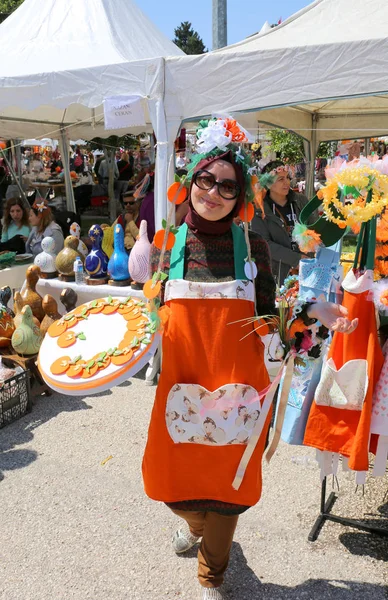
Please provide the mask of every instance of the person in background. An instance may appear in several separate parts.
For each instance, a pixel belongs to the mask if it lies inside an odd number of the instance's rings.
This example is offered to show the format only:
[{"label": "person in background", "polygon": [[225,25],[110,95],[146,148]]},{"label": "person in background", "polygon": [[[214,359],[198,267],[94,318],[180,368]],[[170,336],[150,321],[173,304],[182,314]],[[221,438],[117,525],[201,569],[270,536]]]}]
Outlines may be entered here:
[{"label": "person in background", "polygon": [[1,242],[6,242],[17,235],[22,236],[26,242],[31,230],[29,223],[29,215],[27,209],[23,206],[22,201],[18,198],[12,198],[7,201],[2,224],[3,224]]},{"label": "person in background", "polygon": [[76,173],[83,173],[84,169],[84,157],[79,146],[76,146],[75,150],[75,154],[73,158],[73,167]]},{"label": "person in background", "polygon": [[[102,157],[102,160],[99,166],[98,172],[98,176],[99,180],[103,185],[108,186],[109,180],[109,166],[107,161],[105,157]],[[114,161],[114,177],[115,181],[119,178],[119,173],[116,161]]]},{"label": "person in background", "polygon": [[142,200],[140,208],[139,217],[139,222],[145,220],[147,223],[147,233],[150,243],[152,243],[155,233],[155,218],[154,195],[154,174],[153,172],[146,176],[149,179],[148,184],[144,192],[145,194]]},{"label": "person in background", "polygon": [[119,216],[114,224],[118,223],[124,228],[124,245],[127,251],[130,251],[133,247],[136,241],[136,239],[139,233],[140,221],[140,209],[141,199],[134,197],[134,193],[129,193],[123,198],[124,212]]},{"label": "person in background", "polygon": [[41,159],[41,157],[39,153],[35,153],[32,160],[31,160],[29,164],[30,172],[31,173],[36,175],[44,171],[44,165]]},{"label": "person in background", "polygon": [[97,177],[99,184],[103,184],[102,177],[99,172],[100,166],[104,158],[104,155],[102,154],[100,155],[96,155],[96,158],[93,169],[96,177]]},{"label": "person in background", "polygon": [[129,181],[133,176],[133,169],[129,160],[129,156],[127,152],[123,152],[120,159],[117,163],[117,167],[119,172],[118,180],[116,182],[116,196],[120,202],[122,202],[122,198],[125,193],[128,189]]},{"label": "person in background", "polygon": [[34,255],[35,256],[42,251],[41,243],[44,237],[52,237],[55,242],[55,255],[64,248],[64,236],[61,228],[55,221],[51,210],[43,199],[38,199],[33,205],[30,211],[29,218],[29,222],[32,227],[31,231],[26,242],[26,252]]},{"label": "person in background", "polygon": [[[297,245],[292,239],[292,232],[301,211],[308,202],[307,197],[290,189],[290,183],[289,168],[282,162],[277,160],[270,162],[262,169],[262,173],[270,173],[276,177],[275,181],[267,191],[264,201],[264,216],[259,208],[255,212],[255,216],[252,222],[252,230],[260,234],[269,245],[272,264],[272,272],[280,287],[291,269],[298,266],[301,259],[306,257],[299,249]],[[312,217],[311,221],[315,222],[316,218]]]},{"label": "person in background", "polygon": [[184,169],[186,165],[186,163],[185,152],[182,151],[181,153],[180,151],[176,159],[176,169]]}]

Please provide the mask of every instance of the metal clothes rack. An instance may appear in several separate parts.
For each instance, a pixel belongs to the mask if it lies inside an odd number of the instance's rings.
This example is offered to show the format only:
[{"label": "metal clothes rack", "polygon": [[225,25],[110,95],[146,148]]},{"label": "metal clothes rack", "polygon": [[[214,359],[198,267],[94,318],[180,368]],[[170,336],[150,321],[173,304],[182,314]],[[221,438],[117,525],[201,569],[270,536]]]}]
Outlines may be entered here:
[{"label": "metal clothes rack", "polygon": [[[310,542],[316,541],[326,521],[332,521],[349,527],[383,536],[388,538],[388,529],[374,526],[355,519],[348,518],[333,514],[331,511],[336,500],[337,500],[337,496],[334,491],[330,493],[329,497],[326,499],[327,478],[325,477],[322,482],[321,486],[321,490],[320,513],[315,522],[309,534],[308,539]],[[387,494],[385,494],[384,501],[387,496]]]}]

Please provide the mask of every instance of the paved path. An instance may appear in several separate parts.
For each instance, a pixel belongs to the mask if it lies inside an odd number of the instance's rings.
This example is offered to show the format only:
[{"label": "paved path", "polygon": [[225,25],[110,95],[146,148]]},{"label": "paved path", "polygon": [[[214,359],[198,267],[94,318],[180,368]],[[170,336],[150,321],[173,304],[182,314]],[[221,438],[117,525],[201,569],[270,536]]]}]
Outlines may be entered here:
[{"label": "paved path", "polygon": [[[177,557],[170,549],[170,538],[178,519],[163,506],[144,497],[141,478],[141,457],[155,388],[146,387],[140,378],[135,378],[108,392],[94,397],[73,398],[56,395],[38,400],[32,413],[0,431],[0,599],[9,600],[197,600],[196,551],[190,551],[187,557]],[[320,490],[317,470],[303,458],[313,456],[313,451],[282,445],[270,466],[264,468],[264,494],[261,503],[241,517],[234,544],[226,584],[227,598],[232,600],[323,600],[388,600],[388,541],[328,522],[316,543],[309,543],[306,538],[318,512]],[[341,494],[335,510],[354,517],[368,512],[370,520],[379,515],[388,519],[388,500],[382,502],[388,481],[371,479],[363,497],[361,493],[355,494],[353,482],[341,474]]]}]

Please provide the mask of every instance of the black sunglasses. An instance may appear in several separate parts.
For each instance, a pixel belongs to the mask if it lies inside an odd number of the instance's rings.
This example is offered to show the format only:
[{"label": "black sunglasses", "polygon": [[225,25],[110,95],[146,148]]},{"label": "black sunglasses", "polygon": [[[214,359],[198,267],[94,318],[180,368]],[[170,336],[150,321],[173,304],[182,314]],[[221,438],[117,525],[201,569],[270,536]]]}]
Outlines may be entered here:
[{"label": "black sunglasses", "polygon": [[205,170],[200,170],[194,174],[193,181],[199,189],[210,191],[216,184],[218,191],[219,195],[224,199],[228,200],[232,200],[236,199],[239,195],[241,190],[239,184],[234,180],[226,179],[221,181],[217,181],[213,175],[213,174]]},{"label": "black sunglasses", "polygon": [[135,205],[137,202],[137,200],[133,200],[135,201],[124,201],[123,204],[126,205]]}]

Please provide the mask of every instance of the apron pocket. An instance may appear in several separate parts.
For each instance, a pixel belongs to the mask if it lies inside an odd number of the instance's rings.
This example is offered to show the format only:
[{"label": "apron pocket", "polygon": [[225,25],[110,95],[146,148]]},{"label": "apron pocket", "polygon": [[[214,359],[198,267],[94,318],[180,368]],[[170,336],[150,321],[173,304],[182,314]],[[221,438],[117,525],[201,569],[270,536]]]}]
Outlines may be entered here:
[{"label": "apron pocket", "polygon": [[215,446],[222,446],[234,444],[247,444],[253,429],[260,415],[261,405],[258,392],[251,386],[243,384],[227,384],[212,392],[196,384],[179,384],[174,385],[168,394],[166,410],[166,425],[170,436],[175,443],[191,443]]},{"label": "apron pocket", "polygon": [[338,371],[332,358],[330,358],[324,366],[322,372],[320,383],[318,384],[315,396],[315,401],[317,405],[330,406],[336,408],[350,410],[361,411],[363,406],[368,387],[368,365],[366,360],[362,359],[356,359],[348,361]]}]

